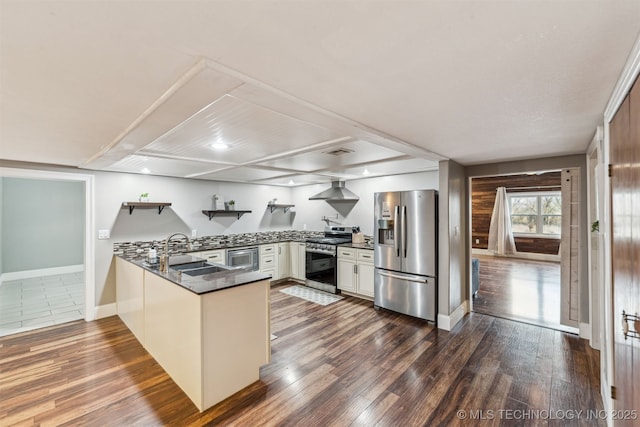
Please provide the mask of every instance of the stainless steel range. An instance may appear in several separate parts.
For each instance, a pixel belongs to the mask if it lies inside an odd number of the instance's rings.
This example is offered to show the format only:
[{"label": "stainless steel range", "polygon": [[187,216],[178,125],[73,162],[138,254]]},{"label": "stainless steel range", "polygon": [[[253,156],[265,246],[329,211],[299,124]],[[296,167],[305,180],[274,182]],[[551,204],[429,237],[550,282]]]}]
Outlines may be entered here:
[{"label": "stainless steel range", "polygon": [[344,243],[348,243],[352,241],[352,233],[353,227],[331,226],[325,228],[323,237],[307,239],[306,244],[306,265],[305,284],[310,287],[324,291],[334,293],[338,293],[337,284],[337,245]]}]

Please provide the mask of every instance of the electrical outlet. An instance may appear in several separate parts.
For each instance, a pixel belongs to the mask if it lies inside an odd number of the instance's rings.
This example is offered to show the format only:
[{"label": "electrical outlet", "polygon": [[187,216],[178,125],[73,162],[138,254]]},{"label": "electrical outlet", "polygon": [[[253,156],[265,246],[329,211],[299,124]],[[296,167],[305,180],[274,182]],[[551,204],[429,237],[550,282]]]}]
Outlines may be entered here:
[{"label": "electrical outlet", "polygon": [[98,239],[109,239],[110,237],[110,230],[108,229],[99,229],[98,232]]},{"label": "electrical outlet", "polygon": [[303,230],[307,230],[307,224],[303,224]]},{"label": "electrical outlet", "polygon": [[475,243],[478,244],[480,243],[480,240],[479,239],[475,239]]},{"label": "electrical outlet", "polygon": [[197,231],[196,229],[192,229],[191,232],[191,238],[193,239],[197,238]]}]

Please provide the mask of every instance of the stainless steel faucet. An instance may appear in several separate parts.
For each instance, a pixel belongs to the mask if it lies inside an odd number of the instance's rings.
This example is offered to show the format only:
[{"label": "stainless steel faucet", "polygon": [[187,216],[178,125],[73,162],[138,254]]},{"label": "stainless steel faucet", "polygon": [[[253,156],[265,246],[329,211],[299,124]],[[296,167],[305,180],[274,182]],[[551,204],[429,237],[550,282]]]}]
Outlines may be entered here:
[{"label": "stainless steel faucet", "polygon": [[187,241],[187,249],[190,250],[191,248],[191,243],[189,238],[186,234],[178,232],[170,235],[165,241],[164,248],[164,252],[160,258],[160,266],[159,268],[162,273],[167,273],[169,269],[169,242],[173,237],[178,236],[183,236]]}]

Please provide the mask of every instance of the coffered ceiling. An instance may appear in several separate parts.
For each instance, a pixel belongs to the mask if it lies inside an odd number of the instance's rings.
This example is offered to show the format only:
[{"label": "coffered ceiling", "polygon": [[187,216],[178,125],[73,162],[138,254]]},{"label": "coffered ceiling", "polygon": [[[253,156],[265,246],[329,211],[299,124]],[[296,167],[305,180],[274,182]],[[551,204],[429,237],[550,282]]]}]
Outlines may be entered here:
[{"label": "coffered ceiling", "polygon": [[187,1],[101,1],[89,2],[0,0],[0,159],[67,165],[82,168],[152,174],[201,179],[293,185],[435,169],[439,160],[450,158],[464,164],[472,164],[580,153],[586,150],[640,29],[640,2],[636,0],[602,1],[395,1]]}]

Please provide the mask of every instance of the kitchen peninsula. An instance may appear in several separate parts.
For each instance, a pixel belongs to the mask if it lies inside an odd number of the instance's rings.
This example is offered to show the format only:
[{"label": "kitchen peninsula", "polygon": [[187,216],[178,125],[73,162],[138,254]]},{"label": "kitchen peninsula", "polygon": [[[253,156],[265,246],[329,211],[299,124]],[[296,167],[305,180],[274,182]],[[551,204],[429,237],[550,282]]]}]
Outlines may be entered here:
[{"label": "kitchen peninsula", "polygon": [[[232,270],[192,277],[171,269],[166,274],[150,267],[141,260],[116,256],[117,311],[119,316],[146,349],[193,402],[199,410],[203,411],[259,379],[259,368],[270,361],[270,316],[269,299],[270,275],[256,271]],[[172,261],[187,262],[190,255],[171,257]]]}]

